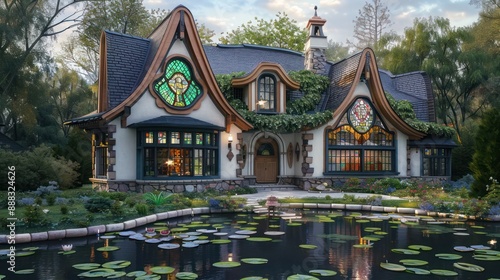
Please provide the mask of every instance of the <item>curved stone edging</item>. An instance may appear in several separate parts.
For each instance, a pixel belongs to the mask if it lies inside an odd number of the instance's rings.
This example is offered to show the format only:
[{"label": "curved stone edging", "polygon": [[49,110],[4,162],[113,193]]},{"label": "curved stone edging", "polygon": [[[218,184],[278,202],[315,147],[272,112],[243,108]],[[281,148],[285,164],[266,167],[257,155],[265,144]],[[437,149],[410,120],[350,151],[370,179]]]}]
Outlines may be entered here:
[{"label": "curved stone edging", "polygon": [[[15,244],[43,241],[89,236],[94,235],[125,230],[137,227],[158,221],[177,217],[202,214],[221,213],[229,213],[230,211],[226,209],[214,209],[207,207],[201,207],[199,208],[190,208],[159,213],[137,218],[119,223],[104,225],[96,225],[85,228],[77,228],[61,230],[53,230],[44,232],[15,234]],[[287,208],[296,208],[301,209],[305,208],[314,209],[330,209],[356,211],[365,211],[391,213],[418,215],[444,218],[453,216],[456,214],[433,212],[415,208],[374,206],[357,204],[339,204],[335,203],[331,204],[319,203],[283,203],[278,207]],[[7,244],[10,239],[8,235],[0,235],[0,244]],[[469,218],[466,216],[462,215],[462,218]],[[492,218],[491,221],[497,221]]]}]

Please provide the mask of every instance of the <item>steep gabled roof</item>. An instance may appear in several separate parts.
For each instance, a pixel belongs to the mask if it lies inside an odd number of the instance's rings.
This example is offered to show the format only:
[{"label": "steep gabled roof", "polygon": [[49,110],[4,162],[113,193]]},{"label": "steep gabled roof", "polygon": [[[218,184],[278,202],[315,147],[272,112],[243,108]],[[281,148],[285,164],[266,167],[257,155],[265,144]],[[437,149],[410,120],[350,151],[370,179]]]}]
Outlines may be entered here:
[{"label": "steep gabled roof", "polygon": [[26,150],[26,148],[25,148],[10,138],[4,134],[0,132],[0,149],[6,149],[14,152],[18,152]]},{"label": "steep gabled roof", "polygon": [[370,90],[373,103],[379,110],[379,112],[384,118],[388,120],[399,130],[406,134],[411,140],[421,139],[425,134],[413,128],[400,118],[390,105],[384,93],[384,89],[382,85],[373,50],[367,48],[360,53],[353,56],[332,66],[330,74],[331,83],[327,91],[330,97],[325,100],[327,109],[335,110],[339,114],[343,114],[349,107],[357,85],[360,81],[362,76],[365,76],[367,85]]},{"label": "steep gabled roof", "polygon": [[426,122],[435,122],[435,114],[434,97],[430,77],[425,72],[421,71],[412,72],[399,75],[393,75],[391,72],[383,70],[379,70],[381,81],[384,89],[388,92],[397,100],[408,100],[412,105],[417,118]]},{"label": "steep gabled roof", "polygon": [[[158,75],[156,70],[160,69],[169,50],[176,40],[181,40],[185,42],[188,51],[193,59],[193,67],[200,76],[202,81],[206,87],[206,93],[225,117],[227,131],[233,123],[243,130],[251,129],[252,125],[240,116],[229,104],[218,87],[207,59],[197,32],[196,25],[191,13],[185,6],[178,6],[172,11],[147,39],[117,34],[109,32],[104,32],[101,38],[101,50],[99,96],[98,113],[104,112],[101,119],[109,121],[125,113],[125,120],[128,109],[137,102]],[[131,63],[134,68],[134,77],[121,76],[130,69],[124,63]]]}]

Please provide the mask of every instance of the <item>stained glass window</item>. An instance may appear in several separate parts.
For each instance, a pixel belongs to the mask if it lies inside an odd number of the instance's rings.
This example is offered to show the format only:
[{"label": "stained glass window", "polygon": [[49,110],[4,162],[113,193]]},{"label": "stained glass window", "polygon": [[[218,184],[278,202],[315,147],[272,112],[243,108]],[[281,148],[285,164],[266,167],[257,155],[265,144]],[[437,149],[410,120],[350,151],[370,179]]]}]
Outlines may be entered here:
[{"label": "stained glass window", "polygon": [[150,144],[154,143],[154,133],[152,132],[146,132],[145,135],[145,143]]},{"label": "stained glass window", "polygon": [[158,132],[158,144],[166,144],[167,133],[165,131],[162,131]]},{"label": "stained glass window", "polygon": [[348,117],[350,122],[352,126],[357,132],[362,133],[366,133],[371,127],[373,123],[374,119],[374,113],[370,105],[366,100],[362,99],[357,99],[351,107],[349,111]]},{"label": "stained glass window", "polygon": [[154,90],[165,102],[168,106],[179,108],[188,108],[195,103],[195,102],[202,93],[201,86],[195,81],[190,67],[187,62],[181,59],[174,59],[169,61],[165,69],[164,75],[153,83]]}]

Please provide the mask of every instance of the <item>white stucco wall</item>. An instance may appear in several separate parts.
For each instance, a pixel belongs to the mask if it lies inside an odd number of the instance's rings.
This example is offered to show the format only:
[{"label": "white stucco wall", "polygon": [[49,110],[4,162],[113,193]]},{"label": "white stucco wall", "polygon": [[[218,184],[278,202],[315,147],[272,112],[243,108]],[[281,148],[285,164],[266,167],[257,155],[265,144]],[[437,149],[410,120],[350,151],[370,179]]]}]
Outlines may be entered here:
[{"label": "white stucco wall", "polygon": [[[222,132],[220,135],[220,173],[221,179],[231,179],[236,178],[236,169],[239,168],[237,160],[237,155],[239,152],[236,146],[238,142],[237,135],[242,130],[233,124],[230,128],[230,133]],[[228,141],[229,133],[233,139],[231,146],[232,152],[234,156],[230,161],[227,156],[229,152]]]},{"label": "white stucco wall", "polygon": [[120,118],[118,118],[114,120],[109,124],[116,126],[116,131],[113,135],[113,138],[116,139],[116,145],[113,147],[116,152],[116,162],[114,166],[114,169],[116,173],[116,180],[136,180],[136,152],[137,148],[136,143],[136,129],[122,128],[120,122]]},{"label": "white stucco wall", "polygon": [[410,171],[408,175],[409,176],[420,176],[421,160],[422,157],[418,148],[412,148],[410,151]]},{"label": "white stucco wall", "polygon": [[407,176],[407,170],[408,166],[407,157],[407,143],[408,137],[400,131],[396,131],[397,149],[397,170],[399,173],[398,177],[399,176]]}]

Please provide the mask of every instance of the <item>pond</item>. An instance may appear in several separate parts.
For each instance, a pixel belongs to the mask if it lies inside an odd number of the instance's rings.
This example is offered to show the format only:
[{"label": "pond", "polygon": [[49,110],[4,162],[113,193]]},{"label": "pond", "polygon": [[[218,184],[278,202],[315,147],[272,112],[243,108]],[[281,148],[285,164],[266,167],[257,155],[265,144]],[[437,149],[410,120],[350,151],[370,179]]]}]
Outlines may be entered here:
[{"label": "pond", "polygon": [[[16,275],[7,270],[5,251],[0,264],[0,274],[8,275],[7,279],[82,279],[77,275],[88,272],[72,267],[82,263],[108,264],[107,267],[130,274],[135,271],[146,271],[169,272],[167,266],[176,270],[168,275],[161,275],[162,279],[176,279],[174,275],[180,272],[189,272],[197,274],[199,279],[238,279],[255,276],[271,279],[283,279],[298,274],[295,279],[486,279],[499,278],[500,253],[493,241],[500,237],[500,223],[465,222],[449,219],[435,221],[431,217],[416,219],[387,214],[378,216],[373,213],[354,213],[335,211],[303,211],[294,213],[302,217],[269,217],[256,214],[216,214],[177,218],[134,229],[143,236],[148,228],[157,230],[152,235],[168,226],[171,237],[154,236],[173,240],[159,243],[149,243],[131,238],[141,239],[138,235],[122,236],[118,234],[17,245],[17,254],[34,250],[32,255],[16,257],[16,270],[34,269],[34,274]],[[418,273],[432,270],[436,273],[450,273],[456,276],[419,275],[388,270],[381,267],[381,263],[401,265]],[[459,252],[457,246],[469,247],[474,245],[489,246],[492,250],[477,250],[473,252]],[[310,275],[312,269],[319,273],[335,272],[336,276],[311,278],[299,275]],[[74,254],[62,254],[61,245],[73,244]],[[155,279],[129,277],[114,273],[117,279]],[[213,240],[226,240],[230,243],[215,244]],[[178,248],[168,249],[172,244],[185,245]],[[118,250],[112,251],[101,251],[103,247]],[[481,272],[464,270],[477,269],[478,265]],[[401,267],[388,265],[392,270]],[[226,268],[226,264],[239,266]],[[6,249],[8,245],[2,245],[0,249]],[[189,273],[183,273],[189,280]],[[445,254],[440,258],[435,254]]]}]

